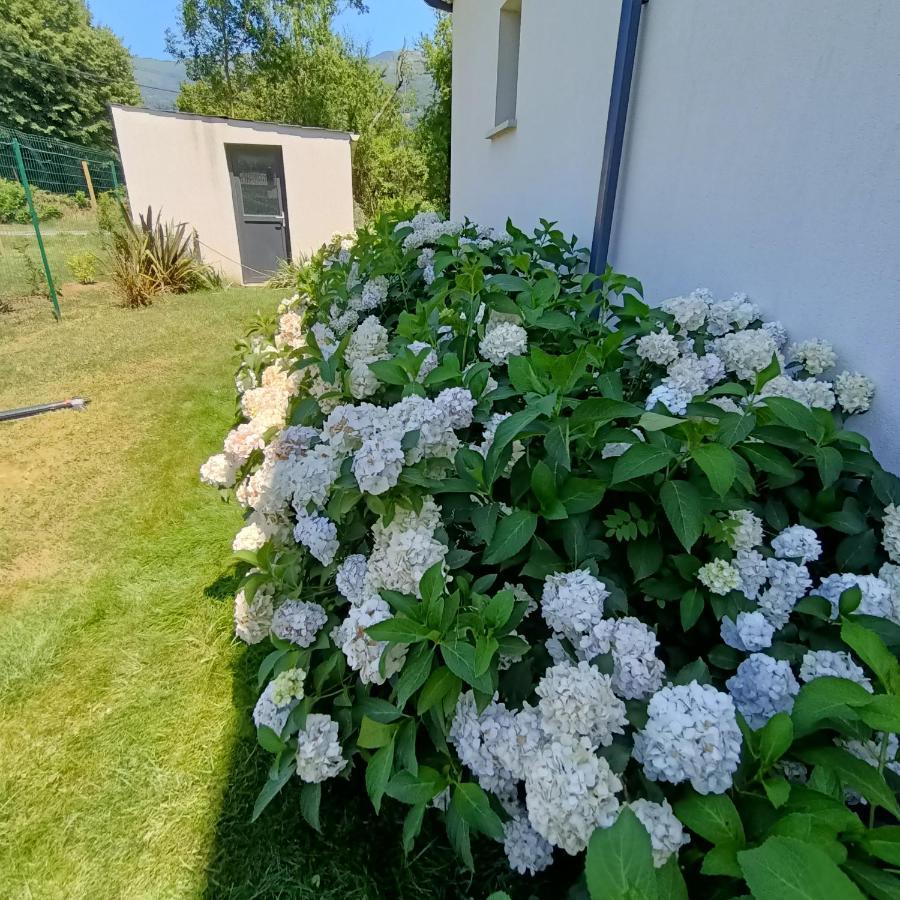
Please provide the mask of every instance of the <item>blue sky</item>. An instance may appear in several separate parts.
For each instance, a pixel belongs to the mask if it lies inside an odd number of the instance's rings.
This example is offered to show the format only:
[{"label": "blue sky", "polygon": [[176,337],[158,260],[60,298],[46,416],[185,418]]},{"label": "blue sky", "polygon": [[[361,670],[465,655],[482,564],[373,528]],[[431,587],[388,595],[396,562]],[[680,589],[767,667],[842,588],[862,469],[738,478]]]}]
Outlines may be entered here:
[{"label": "blue sky", "polygon": [[[432,31],[433,11],[421,0],[368,0],[369,13],[364,15],[347,12],[340,17],[339,28],[349,33],[357,42],[368,43],[371,54],[402,48],[404,41],[411,47],[422,32]],[[165,58],[164,31],[174,23],[179,0],[87,0],[95,22],[112,28],[135,55]]]}]

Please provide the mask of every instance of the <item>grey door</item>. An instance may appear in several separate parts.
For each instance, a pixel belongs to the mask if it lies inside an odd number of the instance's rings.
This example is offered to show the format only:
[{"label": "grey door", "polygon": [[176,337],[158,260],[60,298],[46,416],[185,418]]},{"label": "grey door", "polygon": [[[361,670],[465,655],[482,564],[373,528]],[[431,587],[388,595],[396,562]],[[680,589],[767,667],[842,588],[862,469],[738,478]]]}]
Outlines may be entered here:
[{"label": "grey door", "polygon": [[281,147],[226,145],[226,151],[230,175],[244,283],[257,283],[265,281],[278,267],[280,261],[290,257],[290,247],[286,211],[283,165]]}]

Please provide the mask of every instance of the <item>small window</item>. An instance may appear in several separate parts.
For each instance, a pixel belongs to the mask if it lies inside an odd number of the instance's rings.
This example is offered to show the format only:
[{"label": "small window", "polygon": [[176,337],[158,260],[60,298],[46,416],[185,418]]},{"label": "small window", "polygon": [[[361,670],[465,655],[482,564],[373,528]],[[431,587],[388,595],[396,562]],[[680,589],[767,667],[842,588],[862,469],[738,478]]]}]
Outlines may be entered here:
[{"label": "small window", "polygon": [[516,114],[521,21],[521,0],[508,0],[501,8],[500,13],[495,123],[495,127],[508,123],[514,123]]}]

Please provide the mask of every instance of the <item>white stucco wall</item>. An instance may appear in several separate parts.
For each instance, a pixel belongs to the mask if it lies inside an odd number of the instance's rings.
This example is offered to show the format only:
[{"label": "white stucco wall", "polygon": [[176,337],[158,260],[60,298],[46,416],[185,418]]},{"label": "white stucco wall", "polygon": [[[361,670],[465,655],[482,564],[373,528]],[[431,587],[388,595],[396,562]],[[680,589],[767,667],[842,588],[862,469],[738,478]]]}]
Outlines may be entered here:
[{"label": "white stucco wall", "polygon": [[353,231],[353,209],[351,163],[351,136],[347,133],[112,106],[112,115],[133,214],[143,213],[149,205],[164,218],[187,223],[198,231],[203,257],[235,281],[241,281],[240,251],[225,149],[226,144],[256,144],[282,147],[290,245],[294,259],[317,249],[335,233]]},{"label": "white stucco wall", "polygon": [[[900,472],[900,397],[896,348],[900,337],[900,3],[895,0],[653,0],[644,8],[611,250],[611,263],[640,278],[652,303],[703,285],[723,296],[743,290],[800,337],[820,336],[836,343],[841,364],[875,377],[880,388],[872,412],[858,421],[884,462]],[[559,218],[562,227],[589,241],[594,216],[620,0],[523,0],[518,129],[492,142],[483,140],[490,124],[495,74],[497,0],[456,0],[452,212],[501,226],[508,214],[525,227],[540,215]]]},{"label": "white stucco wall", "polygon": [[603,0],[522,0],[516,128],[490,139],[486,137],[495,125],[496,82],[500,8],[504,0],[454,0],[453,132],[451,161],[451,216],[469,216],[481,223],[503,228],[508,216],[522,226],[537,225],[539,217],[558,220],[588,243],[592,231],[618,21],[618,4]]}]

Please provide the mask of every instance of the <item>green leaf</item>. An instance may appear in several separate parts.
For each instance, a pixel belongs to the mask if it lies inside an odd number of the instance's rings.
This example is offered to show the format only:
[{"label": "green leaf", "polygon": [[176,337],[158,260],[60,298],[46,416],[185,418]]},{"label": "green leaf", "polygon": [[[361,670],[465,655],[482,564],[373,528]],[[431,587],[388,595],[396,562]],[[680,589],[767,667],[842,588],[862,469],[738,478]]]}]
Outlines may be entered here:
[{"label": "green leaf", "polygon": [[664,430],[677,425],[683,424],[686,420],[653,412],[648,412],[641,416],[637,424],[638,427],[648,432]]},{"label": "green leaf", "polygon": [[701,874],[712,876],[722,876],[740,878],[741,872],[737,859],[738,847],[732,843],[728,842],[715,846],[705,853],[701,867]]},{"label": "green leaf", "polygon": [[652,575],[659,569],[663,559],[663,548],[660,542],[654,538],[646,538],[629,542],[627,546],[627,556],[629,564],[634,572],[635,580],[639,581]]},{"label": "green leaf", "polygon": [[900,895],[900,880],[887,872],[870,865],[864,864],[855,860],[849,860],[843,864],[843,868],[851,877],[868,895],[876,900],[896,900]]},{"label": "green leaf", "polygon": [[844,619],[841,628],[841,637],[845,644],[852,648],[860,658],[876,675],[886,691],[896,694],[900,693],[900,664],[877,634],[851,620]]},{"label": "green leaf", "polygon": [[402,709],[410,698],[426,681],[430,673],[434,656],[434,648],[430,646],[419,645],[407,658],[397,684],[397,704]]},{"label": "green leaf", "polygon": [[487,796],[482,788],[474,782],[465,782],[457,785],[452,795],[451,806],[456,809],[463,820],[472,828],[498,841],[502,841],[504,832],[502,823],[497,815],[492,810]]},{"label": "green leaf", "polygon": [[870,697],[870,701],[856,710],[862,721],[875,730],[890,733],[900,733],[900,697],[892,694],[877,694]]},{"label": "green leaf", "polygon": [[463,818],[456,806],[451,803],[446,814],[446,825],[448,836],[456,852],[467,868],[474,871],[474,862],[472,857],[470,841],[470,828],[468,824]]},{"label": "green leaf", "polygon": [[770,802],[776,809],[781,807],[788,801],[791,787],[787,779],[779,775],[774,775],[763,780],[763,787]]},{"label": "green leaf", "polygon": [[488,673],[476,675],[476,650],[474,646],[462,640],[441,644],[442,655],[449,669],[462,680],[485,693],[493,693],[493,683]]},{"label": "green leaf", "polygon": [[445,584],[442,563],[437,563],[428,569],[423,575],[419,583],[419,590],[422,600],[429,603],[435,600],[443,594],[445,589]]},{"label": "green leaf", "polygon": [[367,634],[376,641],[382,641],[406,644],[411,644],[427,640],[432,630],[423,624],[404,617],[397,617],[382,621],[370,626],[366,630]]},{"label": "green leaf", "polygon": [[715,433],[715,437],[717,441],[727,447],[732,447],[746,439],[752,432],[756,425],[756,417],[751,413],[728,413],[721,418]]},{"label": "green leaf", "polygon": [[614,824],[607,828],[598,828],[593,832],[588,845],[585,870],[591,900],[655,900],[659,897],[656,874],[653,866],[652,849],[649,834],[631,809],[623,808]]},{"label": "green leaf", "polygon": [[874,530],[869,529],[859,534],[850,536],[841,541],[836,551],[835,558],[840,571],[854,571],[863,570],[874,562],[877,545],[877,540]]},{"label": "green leaf", "polygon": [[837,480],[841,473],[843,466],[843,458],[840,451],[832,447],[816,447],[813,453],[823,487],[827,489]]},{"label": "green leaf", "polygon": [[563,485],[559,492],[559,498],[568,513],[572,515],[588,512],[597,506],[603,498],[606,488],[606,483],[596,479],[570,477]]},{"label": "green leaf", "polygon": [[678,854],[673,854],[664,865],[656,869],[657,888],[659,900],[688,900],[688,894],[687,887],[678,862]]},{"label": "green leaf", "polygon": [[376,722],[383,724],[389,724],[403,717],[402,711],[389,702],[383,699],[375,697],[364,697],[357,703],[357,709],[366,716]]},{"label": "green leaf", "polygon": [[738,847],[743,847],[745,843],[745,836],[740,816],[731,798],[725,794],[701,795],[692,790],[689,794],[674,806],[677,817],[690,829],[713,844],[721,844],[730,843]]},{"label": "green leaf", "polygon": [[540,504],[543,510],[552,510],[558,502],[555,478],[549,466],[540,459],[534,466],[531,473],[531,485],[532,491]]},{"label": "green leaf", "polygon": [[295,771],[295,762],[290,763],[274,777],[270,776],[261,790],[255,802],[251,817],[251,823],[256,821],[268,805],[287,783],[293,775]]},{"label": "green leaf", "polygon": [[360,724],[360,731],[357,741],[358,746],[368,749],[375,749],[383,747],[392,741],[397,727],[395,724],[388,724],[377,721],[364,715]]},{"label": "green leaf", "polygon": [[860,838],[859,843],[870,855],[896,866],[900,867],[900,826],[885,826],[866,831]]},{"label": "green leaf", "polygon": [[419,695],[417,702],[417,714],[422,715],[453,692],[458,693],[460,689],[460,680],[449,668],[442,666],[433,671],[426,681]]},{"label": "green leaf", "polygon": [[615,484],[634,479],[661,469],[674,459],[674,454],[664,447],[639,443],[632,446],[621,456],[617,458],[614,465],[611,483]]},{"label": "green leaf", "polygon": [[794,734],[794,728],[790,716],[784,712],[780,712],[771,718],[759,732],[759,754],[762,770],[768,769],[787,752],[793,742]]},{"label": "green leaf", "polygon": [[277,754],[285,749],[286,745],[276,733],[268,726],[262,725],[257,728],[257,738],[258,742],[263,748],[271,753]]},{"label": "green leaf", "polygon": [[739,864],[754,897],[758,900],[823,900],[863,900],[863,896],[824,851],[810,844],[791,837],[774,836],[769,838],[758,848],[737,853]]},{"label": "green leaf", "polygon": [[862,686],[849,680],[829,677],[820,677],[803,685],[795,699],[791,714],[796,738],[803,737],[818,729],[825,722],[832,719],[843,720],[856,718],[853,708],[867,704],[871,696]]},{"label": "green leaf", "polygon": [[785,397],[772,396],[765,398],[766,405],[780,422],[789,427],[802,432],[813,441],[821,441],[824,435],[824,428],[809,408],[799,402]]},{"label": "green leaf", "polygon": [[660,492],[660,498],[667,517],[676,535],[688,552],[703,532],[704,506],[698,491],[689,482],[678,480],[665,482]]},{"label": "green leaf", "polygon": [[490,565],[506,561],[510,559],[523,549],[534,534],[537,526],[538,518],[534,513],[519,509],[500,520],[491,541],[483,555],[483,563]]},{"label": "green leaf", "polygon": [[377,814],[380,810],[381,801],[392,771],[395,745],[392,739],[388,744],[377,751],[368,762],[365,779],[367,791]]},{"label": "green leaf", "polygon": [[680,618],[683,630],[688,631],[695,625],[703,611],[705,604],[705,598],[703,592],[696,588],[692,588],[682,595],[680,603]]},{"label": "green leaf", "polygon": [[415,839],[421,831],[425,810],[425,806],[418,806],[411,808],[404,820],[402,832],[402,842],[404,853],[407,855],[411,852],[414,845]]},{"label": "green leaf", "polygon": [[511,415],[502,421],[496,429],[493,442],[488,452],[484,467],[486,484],[490,486],[496,478],[500,468],[501,458],[504,450],[514,440],[536,419],[542,414],[539,410],[531,409],[526,409]]},{"label": "green leaf", "polygon": [[399,386],[404,385],[410,380],[409,374],[405,370],[400,364],[393,360],[384,360],[370,363],[368,367],[378,379],[382,383]]},{"label": "green leaf", "polygon": [[863,795],[870,803],[878,805],[891,812],[895,817],[900,818],[900,807],[895,796],[878,770],[839,747],[812,747],[794,751],[802,761],[831,770],[841,781],[846,786]]},{"label": "green leaf", "polygon": [[757,374],[754,387],[755,392],[759,393],[766,384],[781,373],[781,366],[779,362],[777,354],[773,354],[772,360],[764,369]]},{"label": "green leaf", "polygon": [[642,407],[616,399],[604,398],[593,398],[581,402],[575,409],[571,418],[573,426],[581,427],[587,425],[591,425],[592,433],[602,426],[619,418],[638,418],[646,412]]},{"label": "green leaf", "polygon": [[385,792],[392,798],[409,805],[425,805],[447,786],[447,779],[434,769],[426,766],[419,766],[417,774],[407,770],[396,773],[387,785]]},{"label": "green leaf", "polygon": [[704,444],[695,448],[691,456],[707,477],[712,488],[720,496],[727,494],[734,482],[737,472],[737,467],[734,456],[730,450],[720,444]]},{"label": "green leaf", "polygon": [[480,635],[476,639],[474,663],[474,672],[476,677],[480,677],[487,672],[499,646],[497,639],[491,635],[487,637]]},{"label": "green leaf", "polygon": [[508,359],[507,368],[510,381],[517,391],[523,395],[530,392],[545,393],[545,387],[534,371],[528,359],[522,356],[515,356]]},{"label": "green leaf", "polygon": [[319,814],[321,799],[321,783],[305,783],[301,789],[300,796],[300,807],[301,813],[305,821],[317,832],[321,832]]}]

